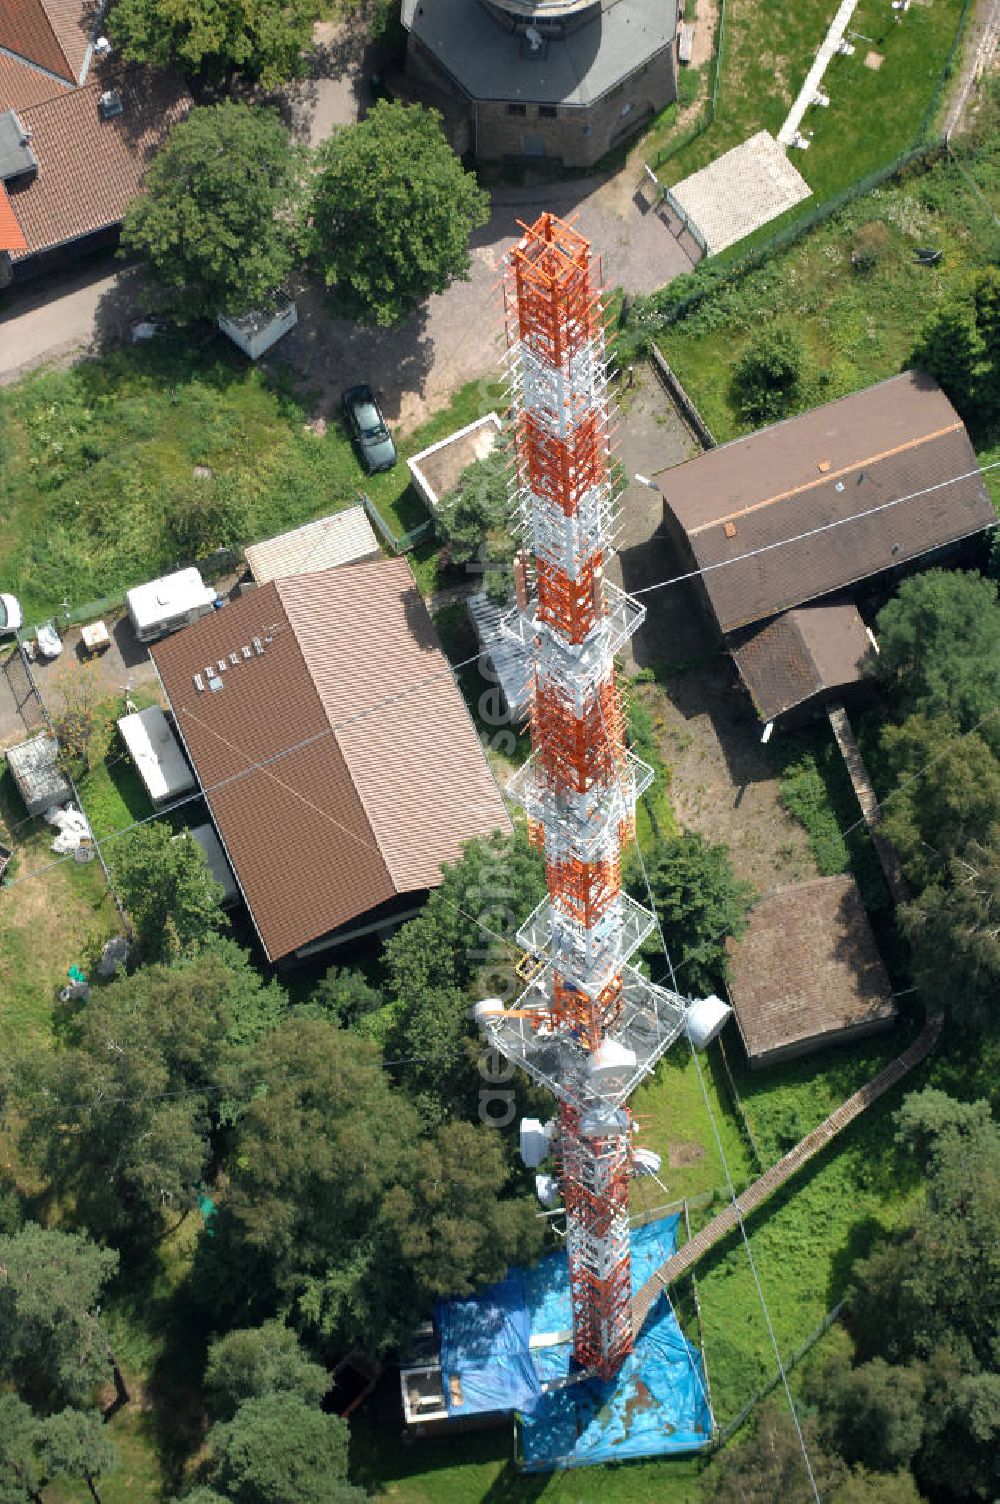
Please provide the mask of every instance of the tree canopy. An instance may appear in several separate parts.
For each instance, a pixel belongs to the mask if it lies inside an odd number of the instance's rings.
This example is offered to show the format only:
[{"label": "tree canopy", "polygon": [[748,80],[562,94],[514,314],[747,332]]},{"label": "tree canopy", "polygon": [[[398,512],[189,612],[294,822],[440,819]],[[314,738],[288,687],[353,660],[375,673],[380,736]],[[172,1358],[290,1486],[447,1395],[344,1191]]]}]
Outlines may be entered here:
[{"label": "tree canopy", "polygon": [[49,1414],[68,1406],[89,1405],[95,1385],[109,1376],[112,1357],[97,1312],[102,1289],[118,1269],[118,1254],[112,1250],[99,1248],[84,1235],[43,1228],[29,1221],[17,1234],[0,1238],[0,1372],[13,1381],[21,1398],[36,1410]]},{"label": "tree canopy", "polygon": [[258,80],[267,88],[275,87],[300,72],[302,51],[310,43],[312,22],[317,12],[316,0],[118,0],[107,19],[111,35],[127,60],[163,66],[174,64],[186,72],[218,77],[237,71]]},{"label": "tree canopy", "polygon": [[781,322],[762,326],[753,336],[733,369],[732,392],[741,417],[747,425],[758,427],[784,417],[795,411],[802,399],[805,362],[805,350],[799,335],[792,325]]},{"label": "tree canopy", "polygon": [[209,1456],[205,1468],[208,1485],[233,1504],[327,1504],[363,1504],[366,1495],[346,1482],[348,1425],[338,1416],[326,1414],[292,1394],[283,1393],[244,1402],[230,1421],[216,1423],[207,1438]]},{"label": "tree canopy", "polygon": [[991,433],[1000,419],[1000,273],[993,268],[984,272],[931,316],[914,349],[909,363],[935,377],[973,431],[983,435]]},{"label": "tree canopy", "polygon": [[243,1263],[243,1249],[267,1269],[279,1299],[292,1307],[295,1323],[330,1337],[343,1348],[357,1341],[373,1352],[407,1338],[417,1317],[439,1293],[469,1291],[480,1281],[500,1277],[507,1266],[538,1245],[538,1224],[531,1202],[508,1198],[498,1205],[510,1178],[496,1133],[467,1124],[447,1124],[428,1136],[408,1095],[391,1084],[372,1045],[319,1019],[291,1017],[267,1040],[269,1090],[248,1103],[239,1122],[233,1181],[221,1218],[228,1223],[232,1261]]},{"label": "tree canopy", "polygon": [[329,286],[334,287],[337,304],[348,317],[380,325],[399,324],[433,292],[442,292],[454,278],[467,278],[470,265],[469,241],[472,231],[488,221],[488,198],[448,145],[437,112],[419,106],[380,100],[363,121],[336,131],[319,150],[316,177],[312,186],[310,246],[313,261]]},{"label": "tree canopy", "polygon": [[[166,308],[181,317],[215,319],[219,314],[238,315],[269,306],[293,267],[296,226],[295,212],[301,167],[300,157],[278,115],[229,100],[210,107],[197,107],[172,129],[150,166],[142,195],[128,204],[122,232],[122,252],[141,256],[160,290]],[[116,17],[134,0],[121,0],[112,15]]]},{"label": "tree canopy", "polygon": [[153,823],[141,826],[120,838],[113,847],[112,868],[114,881],[134,925],[139,950],[146,962],[169,962],[200,949],[224,924],[220,903],[223,891],[212,875],[201,847],[187,832],[175,839],[169,824]]},{"label": "tree canopy", "polygon": [[[645,857],[646,872],[665,940],[683,993],[695,996],[709,994],[718,988],[726,976],[726,938],[731,935],[738,938],[745,928],[747,911],[753,895],[751,887],[734,876],[727,846],[708,842],[697,832],[685,831],[676,836],[658,840]],[[631,871],[630,888],[640,901],[649,902],[641,871]],[[661,954],[659,934],[646,945],[648,954]]]},{"label": "tree canopy", "polygon": [[[930,570],[903,581],[896,595],[878,614],[876,627],[880,650],[877,673],[895,695],[901,716],[916,713],[953,718],[960,732],[968,732],[1000,703],[1000,608],[997,584],[973,572]],[[1000,713],[983,723],[982,734],[995,750],[1000,750]]]},{"label": "tree canopy", "polygon": [[270,1320],[256,1328],[235,1330],[217,1339],[209,1348],[204,1378],[204,1386],[207,1408],[216,1420],[229,1421],[245,1401],[280,1394],[292,1395],[309,1405],[318,1405],[330,1386],[330,1377],[324,1368],[307,1357],[295,1333],[280,1320]]},{"label": "tree canopy", "polygon": [[21,1138],[22,1148],[61,1194],[73,1196],[78,1216],[93,1233],[116,1240],[152,1238],[160,1228],[164,1211],[177,1212],[193,1205],[210,1150],[209,1134],[213,1121],[232,1114],[246,1085],[239,1068],[243,1046],[269,1028],[279,1015],[282,993],[251,971],[238,947],[222,943],[172,967],[150,966],[94,991],[86,1008],[74,1019],[67,1048],[33,1053],[22,1065],[14,1093],[32,1105]]},{"label": "tree canopy", "polygon": [[[900,1456],[912,1446],[916,1413],[922,1418],[922,1433],[914,1450],[914,1474],[923,1487],[959,1497],[994,1498],[1000,1485],[1000,1131],[987,1103],[957,1104],[937,1090],[913,1094],[897,1117],[897,1138],[925,1172],[925,1195],[911,1227],[901,1238],[882,1244],[853,1270],[850,1319],[863,1369],[879,1358],[892,1365],[891,1382],[896,1395],[894,1429],[884,1436],[869,1435],[865,1448]],[[880,1369],[878,1377],[887,1401],[891,1375]],[[848,1427],[860,1439],[856,1412]],[[851,1375],[850,1385],[867,1385]]]},{"label": "tree canopy", "polygon": [[483,571],[485,589],[490,598],[501,603],[509,597],[513,579],[511,565],[516,545],[510,529],[510,505],[508,493],[508,459],[503,448],[498,444],[485,458],[475,461],[463,472],[455,489],[441,498],[436,521],[439,534],[444,539],[449,559],[456,564],[474,564]]}]

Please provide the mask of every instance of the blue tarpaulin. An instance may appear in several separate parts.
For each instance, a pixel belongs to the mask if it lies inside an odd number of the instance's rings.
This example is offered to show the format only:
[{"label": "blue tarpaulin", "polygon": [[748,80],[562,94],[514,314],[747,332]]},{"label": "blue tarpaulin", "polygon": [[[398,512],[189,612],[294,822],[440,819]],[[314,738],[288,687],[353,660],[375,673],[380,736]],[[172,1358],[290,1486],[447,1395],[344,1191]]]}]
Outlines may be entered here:
[{"label": "blue tarpaulin", "polygon": [[[565,1253],[557,1253],[466,1300],[441,1303],[437,1312],[445,1393],[450,1415],[519,1410],[524,1467],[533,1471],[698,1450],[710,1440],[712,1425],[701,1355],[682,1335],[666,1299],[661,1297],[619,1374],[609,1383],[590,1380],[547,1391],[542,1388],[572,1376],[571,1312],[568,1264]],[[633,1291],[675,1250],[679,1217],[671,1216],[633,1230],[631,1242]]]}]

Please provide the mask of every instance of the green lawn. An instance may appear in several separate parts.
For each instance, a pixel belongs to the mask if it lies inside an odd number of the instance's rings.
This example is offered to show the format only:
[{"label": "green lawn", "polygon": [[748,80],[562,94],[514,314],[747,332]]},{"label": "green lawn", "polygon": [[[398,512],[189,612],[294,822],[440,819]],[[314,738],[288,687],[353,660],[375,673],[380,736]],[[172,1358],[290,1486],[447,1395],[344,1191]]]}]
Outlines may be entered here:
[{"label": "green lawn", "polygon": [[[686,317],[663,331],[657,341],[720,443],[742,429],[730,390],[733,367],[754,332],[771,318],[792,318],[806,348],[807,368],[800,406],[805,409],[888,377],[905,367],[924,322],[988,261],[998,233],[986,209],[955,164],[942,159],[926,170],[918,169],[858,200],[806,235],[789,250],[713,292]],[[858,227],[875,220],[886,227],[889,239],[885,258],[868,274],[858,274],[851,265],[851,250]],[[979,175],[1000,191],[1000,176],[993,153],[971,159]],[[942,250],[941,262],[931,269],[914,263],[914,249],[928,245]]]},{"label": "green lawn", "polygon": [[[898,24],[887,0],[860,0],[850,28],[872,41],[855,40],[853,57],[834,56],[821,85],[832,101],[828,108],[808,110],[803,129],[814,132],[809,151],[794,153],[793,160],[819,203],[888,162],[915,142],[953,44],[966,0],[935,0],[932,5],[914,5]],[[698,137],[663,164],[662,173],[672,185],[763,128],[776,135],[796,97],[836,10],[836,0],[800,0],[792,6],[781,0],[727,0],[718,103],[714,122]],[[869,50],[884,58],[877,71],[864,64]],[[801,215],[801,206],[787,217]]]},{"label": "green lawn", "polygon": [[0,889],[0,1039],[7,1050],[23,1042],[42,1042],[50,1039],[58,990],[66,984],[68,966],[81,963],[90,944],[118,932],[119,922],[98,861],[85,865],[56,858],[50,848],[55,831],[40,818],[29,821],[5,763],[0,774],[0,840],[14,849],[16,860],[7,875],[20,880],[37,871],[36,877]]},{"label": "green lawn", "polygon": [[[62,604],[102,600],[221,544],[245,544],[355,502],[360,490],[367,491],[398,535],[427,518],[410,484],[404,457],[485,412],[497,394],[472,382],[426,424],[400,442],[401,462],[391,473],[366,478],[340,422],[333,420],[323,438],[305,430],[309,407],[282,377],[270,378],[216,339],[198,348],[180,333],[79,364],[67,371],[40,374],[0,393],[0,554],[5,559],[4,584],[20,596],[29,622],[50,614]],[[431,585],[437,574],[432,545],[414,560],[423,585]],[[195,466],[207,467],[212,475],[195,477]]]}]

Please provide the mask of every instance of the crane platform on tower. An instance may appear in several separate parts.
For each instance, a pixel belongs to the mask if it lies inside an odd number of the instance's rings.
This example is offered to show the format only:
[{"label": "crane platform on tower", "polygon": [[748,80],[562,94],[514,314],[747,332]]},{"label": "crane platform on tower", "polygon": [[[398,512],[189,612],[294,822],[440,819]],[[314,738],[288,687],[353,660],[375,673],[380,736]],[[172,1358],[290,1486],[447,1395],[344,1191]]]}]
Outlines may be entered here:
[{"label": "crane platform on tower", "polygon": [[582,1373],[613,1378],[633,1344],[630,1296],[629,1183],[634,1163],[629,1095],[684,1029],[687,999],[651,982],[629,963],[656,924],[655,916],[623,891],[622,847],[635,836],[635,802],[653,780],[653,771],[629,750],[615,657],[644,620],[644,607],[606,578],[613,549],[617,501],[612,464],[612,404],[609,394],[600,270],[587,240],[565,221],[545,212],[525,232],[508,259],[503,291],[513,430],[515,527],[523,544],[515,568],[517,602],[501,629],[529,654],[533,666],[532,755],[509,784],[509,793],[526,811],[530,836],[544,854],[548,896],[524,923],[516,939],[540,964],[513,1010],[486,999],[474,1011],[493,1047],[554,1094],[560,1107],[554,1145],[566,1220],[575,1359]]}]

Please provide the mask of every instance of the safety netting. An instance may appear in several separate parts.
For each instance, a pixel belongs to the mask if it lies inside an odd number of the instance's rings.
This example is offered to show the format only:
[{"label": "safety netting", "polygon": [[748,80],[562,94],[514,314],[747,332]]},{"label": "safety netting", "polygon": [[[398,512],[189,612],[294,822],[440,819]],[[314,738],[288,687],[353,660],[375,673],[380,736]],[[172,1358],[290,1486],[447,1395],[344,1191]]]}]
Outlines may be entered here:
[{"label": "safety netting", "polygon": [[[619,1373],[610,1381],[573,1381],[570,1285],[566,1254],[554,1253],[527,1270],[512,1270],[505,1280],[466,1300],[441,1303],[435,1312],[440,1336],[443,1386],[450,1416],[511,1410],[520,1412],[522,1464],[529,1472],[701,1450],[711,1438],[712,1419],[701,1353],[682,1334],[666,1297],[661,1295]],[[664,1217],[631,1231],[632,1285],[634,1292],[676,1248],[679,1217]]]}]

